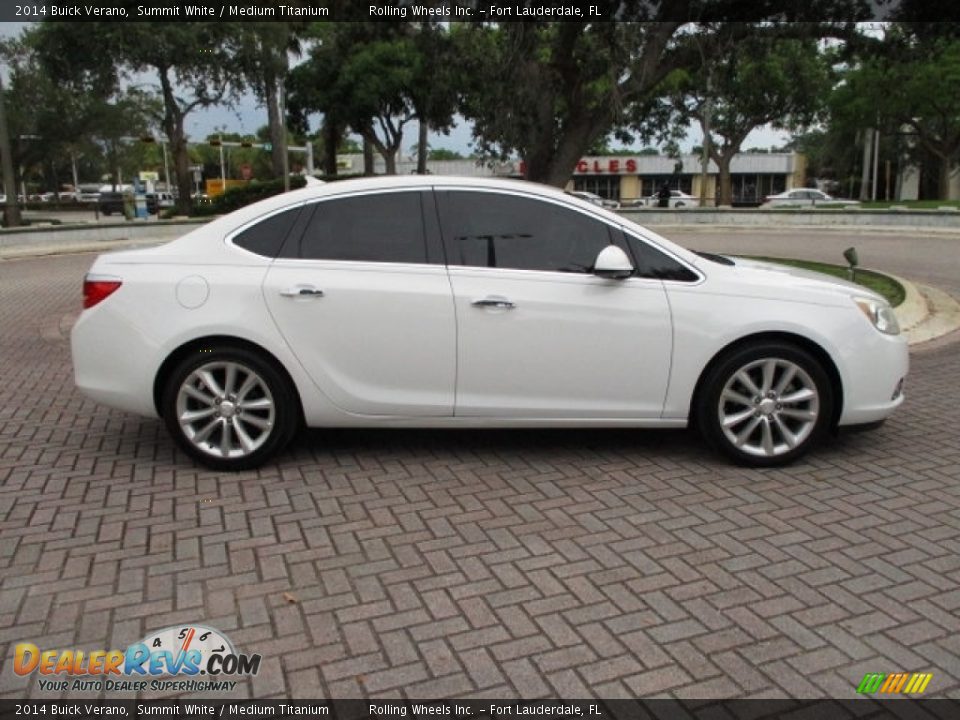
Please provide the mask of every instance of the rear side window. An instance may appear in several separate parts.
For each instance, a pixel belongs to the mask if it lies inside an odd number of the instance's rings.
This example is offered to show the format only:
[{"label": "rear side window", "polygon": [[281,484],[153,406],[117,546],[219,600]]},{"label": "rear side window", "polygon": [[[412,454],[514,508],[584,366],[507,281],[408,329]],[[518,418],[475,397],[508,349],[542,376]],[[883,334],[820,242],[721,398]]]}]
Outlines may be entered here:
[{"label": "rear side window", "polygon": [[300,206],[273,215],[253,225],[237,235],[233,239],[234,244],[246,250],[265,257],[275,258],[279,254],[281,246],[294,224],[301,210]]},{"label": "rear side window", "polygon": [[398,263],[427,263],[427,256],[421,197],[421,192],[391,192],[328,200],[317,204],[309,224],[300,241],[298,256],[306,259]]}]

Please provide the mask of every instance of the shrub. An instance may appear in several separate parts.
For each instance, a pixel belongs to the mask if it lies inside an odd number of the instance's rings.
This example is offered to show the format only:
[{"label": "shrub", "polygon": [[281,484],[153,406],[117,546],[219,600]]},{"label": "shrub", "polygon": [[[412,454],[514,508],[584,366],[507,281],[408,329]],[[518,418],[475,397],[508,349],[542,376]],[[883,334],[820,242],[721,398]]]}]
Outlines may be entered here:
[{"label": "shrub", "polygon": [[[214,198],[210,202],[203,204],[194,203],[194,215],[202,216],[226,214],[245,206],[264,199],[284,192],[284,186],[282,178],[266,181],[252,181],[245,186],[229,188],[226,192]],[[306,183],[302,176],[290,176],[290,190],[302,188]]]}]

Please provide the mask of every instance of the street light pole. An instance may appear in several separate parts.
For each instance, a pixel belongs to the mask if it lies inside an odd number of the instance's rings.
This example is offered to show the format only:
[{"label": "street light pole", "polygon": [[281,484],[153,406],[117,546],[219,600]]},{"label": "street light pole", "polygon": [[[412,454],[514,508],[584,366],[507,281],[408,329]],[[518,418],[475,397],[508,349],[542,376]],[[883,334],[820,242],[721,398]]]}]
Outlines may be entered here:
[{"label": "street light pole", "polygon": [[219,154],[221,173],[221,191],[226,192],[224,156],[222,140],[222,136],[218,136],[221,137],[221,141],[219,145]]}]

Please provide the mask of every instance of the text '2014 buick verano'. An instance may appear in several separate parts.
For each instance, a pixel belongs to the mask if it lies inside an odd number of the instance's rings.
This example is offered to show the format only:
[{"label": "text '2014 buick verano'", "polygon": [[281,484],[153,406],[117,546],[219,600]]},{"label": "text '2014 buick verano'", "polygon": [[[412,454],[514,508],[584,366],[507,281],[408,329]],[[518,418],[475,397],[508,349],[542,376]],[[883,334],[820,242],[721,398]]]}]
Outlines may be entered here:
[{"label": "text '2014 buick verano'", "polygon": [[431,177],[352,180],[303,188],[248,206],[159,247],[101,255],[84,281],[84,309],[72,332],[76,384],[91,398],[124,411],[161,418],[184,451],[214,469],[254,468],[282,449],[300,427],[681,427],[695,423],[710,444],[742,464],[770,467],[799,458],[831,427],[879,423],[901,403],[908,352],[889,304],[863,287],[788,268],[692,253],[604,209],[529,182]]}]

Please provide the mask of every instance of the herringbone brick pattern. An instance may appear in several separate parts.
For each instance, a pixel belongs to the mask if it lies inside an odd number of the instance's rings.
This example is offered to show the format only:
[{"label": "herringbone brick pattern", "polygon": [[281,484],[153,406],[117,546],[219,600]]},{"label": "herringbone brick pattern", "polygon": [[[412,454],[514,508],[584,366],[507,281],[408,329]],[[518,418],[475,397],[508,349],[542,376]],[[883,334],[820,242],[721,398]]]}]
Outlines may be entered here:
[{"label": "herringbone brick pattern", "polygon": [[260,676],[237,686],[236,697],[647,696],[709,697],[850,696],[865,672],[933,671],[927,695],[960,697],[960,358],[956,344],[914,355],[907,404],[882,430],[840,438],[792,468],[763,472],[737,469],[705,451],[695,436],[682,432],[590,431],[312,431],[276,463],[256,472],[225,476],[197,468],[177,452],[158,422],[107,410],[81,397],[74,389],[65,334],[79,303],[79,282],[90,255],[0,263],[0,698],[51,697],[11,672],[13,644],[27,639],[46,648],[121,648],[155,629],[182,622],[203,622],[225,631],[240,649],[265,656]]}]

